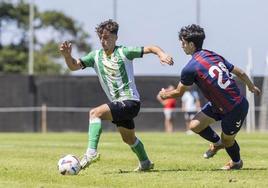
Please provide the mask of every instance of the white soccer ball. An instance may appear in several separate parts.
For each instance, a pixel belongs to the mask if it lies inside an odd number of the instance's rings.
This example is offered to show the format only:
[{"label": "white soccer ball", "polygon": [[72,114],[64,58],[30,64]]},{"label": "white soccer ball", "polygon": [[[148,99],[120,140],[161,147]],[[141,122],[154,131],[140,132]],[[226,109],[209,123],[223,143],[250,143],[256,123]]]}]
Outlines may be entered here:
[{"label": "white soccer ball", "polygon": [[77,175],[79,172],[81,168],[81,166],[78,158],[75,156],[71,154],[69,154],[61,158],[58,162],[58,168],[59,172],[63,175]]}]

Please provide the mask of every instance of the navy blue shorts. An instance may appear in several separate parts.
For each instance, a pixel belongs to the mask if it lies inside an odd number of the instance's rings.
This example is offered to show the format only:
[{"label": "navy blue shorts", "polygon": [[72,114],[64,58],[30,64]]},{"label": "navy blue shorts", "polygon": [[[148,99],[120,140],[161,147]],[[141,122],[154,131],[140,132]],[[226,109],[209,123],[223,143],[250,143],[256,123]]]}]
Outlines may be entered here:
[{"label": "navy blue shorts", "polygon": [[241,102],[233,108],[233,110],[225,114],[223,114],[217,113],[215,107],[210,104],[212,103],[208,102],[202,109],[202,112],[209,116],[217,121],[221,120],[221,125],[223,133],[227,135],[232,135],[237,133],[240,129],[243,123],[248,112],[249,105],[247,99],[245,98],[243,98]]},{"label": "navy blue shorts", "polygon": [[113,119],[113,121],[111,121],[119,127],[123,127],[129,129],[134,129],[135,127],[134,120],[133,120],[138,114],[140,110],[140,102],[138,101],[130,100],[127,100],[123,101],[116,101],[109,103],[108,104],[109,108],[110,108]]}]

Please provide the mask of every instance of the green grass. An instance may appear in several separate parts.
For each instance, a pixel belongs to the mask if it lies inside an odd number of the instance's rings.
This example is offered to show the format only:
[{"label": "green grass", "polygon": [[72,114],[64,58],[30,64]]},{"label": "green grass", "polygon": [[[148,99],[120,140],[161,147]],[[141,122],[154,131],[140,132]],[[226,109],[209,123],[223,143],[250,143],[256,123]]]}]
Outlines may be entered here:
[{"label": "green grass", "polygon": [[76,155],[81,156],[85,150],[87,142],[87,133],[81,133],[18,134],[15,133],[0,133],[0,187],[50,188],[55,187],[59,188],[68,187],[122,187],[126,188],[135,187],[156,187],[160,188],[165,187],[258,187],[268,187],[268,134],[255,133],[253,134],[240,133],[238,138],[244,163],[244,170],[234,171],[222,171],[216,170],[230,160],[224,150],[220,151],[214,158],[207,160],[202,158],[202,154],[208,148],[208,143],[196,135],[187,136],[182,133],[167,134],[163,133],[136,133],[144,144],[150,157],[155,162],[155,168],[152,172],[140,173],[135,173],[131,171],[137,166],[137,160],[127,145],[122,142],[118,133],[104,133],[101,138],[99,149],[101,156],[101,160],[93,164],[87,169],[81,172],[76,176],[63,176],[58,173],[57,168],[57,162],[62,155],[71,153]]}]

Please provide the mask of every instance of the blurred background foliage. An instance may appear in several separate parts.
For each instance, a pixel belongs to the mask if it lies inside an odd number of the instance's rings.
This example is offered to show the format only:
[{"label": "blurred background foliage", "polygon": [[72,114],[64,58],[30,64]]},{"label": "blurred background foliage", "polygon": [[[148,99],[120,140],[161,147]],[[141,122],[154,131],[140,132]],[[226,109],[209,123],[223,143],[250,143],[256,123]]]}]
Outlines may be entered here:
[{"label": "blurred background foliage", "polygon": [[[69,73],[62,62],[58,48],[59,43],[68,39],[77,47],[77,52],[83,53],[89,52],[91,48],[89,42],[89,34],[83,30],[82,25],[72,18],[59,11],[51,10],[42,12],[38,11],[38,7],[34,6],[34,18],[33,22],[34,30],[34,74],[48,75],[67,74]],[[28,60],[29,38],[29,15],[30,7],[28,3],[22,0],[18,1],[11,1],[1,0],[0,3],[0,73],[12,73],[27,74],[28,70]]]}]

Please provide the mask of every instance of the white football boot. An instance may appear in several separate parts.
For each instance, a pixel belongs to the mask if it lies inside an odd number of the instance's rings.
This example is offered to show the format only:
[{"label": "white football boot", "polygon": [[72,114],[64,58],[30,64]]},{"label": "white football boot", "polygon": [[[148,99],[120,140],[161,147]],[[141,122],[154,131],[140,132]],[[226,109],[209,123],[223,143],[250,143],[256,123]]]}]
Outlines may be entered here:
[{"label": "white football boot", "polygon": [[91,164],[99,160],[100,158],[100,153],[96,152],[93,154],[87,154],[86,152],[80,161],[81,169],[85,169],[86,168]]}]

